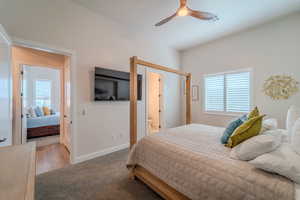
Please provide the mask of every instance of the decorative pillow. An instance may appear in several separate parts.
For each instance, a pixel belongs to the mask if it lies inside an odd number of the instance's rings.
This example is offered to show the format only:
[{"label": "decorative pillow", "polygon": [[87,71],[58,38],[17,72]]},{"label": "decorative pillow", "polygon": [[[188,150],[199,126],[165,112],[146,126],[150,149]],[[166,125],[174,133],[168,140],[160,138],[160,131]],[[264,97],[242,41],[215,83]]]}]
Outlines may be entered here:
[{"label": "decorative pillow", "polygon": [[292,128],[291,142],[291,146],[294,151],[298,154],[300,155],[300,117],[295,123],[293,129]]},{"label": "decorative pillow", "polygon": [[43,116],[43,112],[41,108],[39,107],[37,107],[34,109],[37,117],[39,117]]},{"label": "decorative pillow", "polygon": [[258,117],[260,114],[258,108],[259,107],[255,107],[248,115],[248,119],[255,118],[253,117]]},{"label": "decorative pillow", "polygon": [[261,132],[262,133],[269,130],[274,130],[278,128],[278,120],[274,118],[270,118],[270,119],[263,120]]},{"label": "decorative pillow", "polygon": [[262,169],[269,172],[278,174],[286,177],[299,184],[300,184],[300,156],[292,150],[289,144],[285,143],[286,144],[283,144],[278,148],[276,150],[269,153],[264,154],[249,162],[252,164],[257,168]]},{"label": "decorative pillow", "polygon": [[57,113],[52,109],[50,109],[50,114],[53,115]]},{"label": "decorative pillow", "polygon": [[300,119],[300,108],[296,106],[291,106],[288,111],[287,116],[286,124],[286,128],[288,131],[289,135],[289,139],[291,139],[292,131],[294,124],[299,117]]},{"label": "decorative pillow", "polygon": [[223,144],[227,144],[228,141],[231,135],[232,135],[236,128],[237,128],[244,123],[247,119],[247,115],[245,115],[231,122],[225,130],[222,137],[221,138],[221,143]]},{"label": "decorative pillow", "polygon": [[27,112],[29,116],[29,118],[33,118],[37,117],[35,111],[31,106],[30,108],[28,108]]},{"label": "decorative pillow", "polygon": [[273,151],[280,146],[283,136],[281,130],[270,130],[265,132],[264,133],[264,134],[256,136],[253,137],[240,144],[233,148],[231,152],[230,157],[234,159],[242,160],[246,161],[254,159],[259,156],[266,153]]},{"label": "decorative pillow", "polygon": [[43,108],[43,112],[45,116],[52,114],[51,113],[49,108],[45,106]]},{"label": "decorative pillow", "polygon": [[255,117],[250,119],[236,129],[229,139],[228,142],[229,143],[225,146],[232,148],[246,140],[250,138],[259,134],[261,130],[263,117],[266,115],[262,115],[262,116]]}]

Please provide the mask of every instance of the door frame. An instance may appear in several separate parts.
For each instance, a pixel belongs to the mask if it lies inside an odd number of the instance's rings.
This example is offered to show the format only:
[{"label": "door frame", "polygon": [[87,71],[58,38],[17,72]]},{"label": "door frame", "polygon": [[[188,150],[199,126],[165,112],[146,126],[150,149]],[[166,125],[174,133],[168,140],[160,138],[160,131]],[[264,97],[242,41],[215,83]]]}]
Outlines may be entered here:
[{"label": "door frame", "polygon": [[76,55],[76,51],[61,48],[55,47],[37,42],[25,40],[18,38],[14,38],[12,41],[12,45],[14,45],[33,49],[62,55],[70,57],[70,86],[71,90],[70,107],[70,119],[72,122],[72,124],[70,124],[70,138],[71,142],[70,157],[70,163],[73,164],[75,163],[77,148],[75,144],[77,144],[76,140],[77,136],[77,124],[76,109],[77,111],[76,104],[76,90],[75,86],[76,78],[76,61],[77,63]]},{"label": "door frame", "polygon": [[24,124],[24,119],[26,119],[24,111],[24,105],[23,107],[24,99],[24,90],[23,92],[24,86],[24,69],[26,66],[29,67],[37,67],[51,69],[60,71],[59,72],[59,79],[60,85],[59,83],[60,91],[60,97],[61,103],[60,101],[59,112],[61,113],[60,120],[60,133],[59,140],[61,144],[62,142],[62,133],[64,133],[64,123],[63,118],[65,102],[64,95],[64,89],[65,85],[64,78],[65,69],[64,66],[60,67],[56,66],[40,65],[33,65],[25,62],[21,64],[20,63],[16,64],[20,67],[17,69],[20,70],[20,78],[19,82],[20,84],[19,91],[21,99],[20,101],[21,107],[21,144],[26,144],[27,142],[27,128],[25,122]]},{"label": "door frame", "polygon": [[145,99],[145,126],[146,134],[144,135],[149,135],[149,124],[148,120],[149,108],[149,93],[148,95],[149,87],[149,72],[155,73],[160,75],[160,80],[161,78],[160,85],[160,90],[161,94],[160,99],[160,111],[161,109],[160,116],[160,130],[163,130],[165,126],[164,111],[165,113],[164,98],[164,74],[154,70],[148,69],[146,67],[145,71],[145,75],[146,79],[145,83],[146,87],[145,94],[146,92]]}]

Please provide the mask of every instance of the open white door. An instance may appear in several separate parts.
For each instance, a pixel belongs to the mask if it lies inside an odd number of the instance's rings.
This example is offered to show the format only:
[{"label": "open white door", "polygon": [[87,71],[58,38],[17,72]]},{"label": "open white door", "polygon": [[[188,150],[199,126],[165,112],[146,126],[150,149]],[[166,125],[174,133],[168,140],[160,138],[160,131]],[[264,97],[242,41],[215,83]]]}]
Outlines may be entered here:
[{"label": "open white door", "polygon": [[11,41],[1,24],[0,25],[0,147],[12,145],[12,114],[11,116],[12,110],[12,95],[11,86],[12,82],[11,67]]},{"label": "open white door", "polygon": [[72,122],[71,121],[70,107],[71,105],[71,96],[70,73],[70,57],[68,57],[66,56],[65,60],[65,64],[63,72],[63,117],[63,131],[61,135],[61,139],[63,144],[65,145],[69,152],[71,152],[71,142],[70,127]]}]

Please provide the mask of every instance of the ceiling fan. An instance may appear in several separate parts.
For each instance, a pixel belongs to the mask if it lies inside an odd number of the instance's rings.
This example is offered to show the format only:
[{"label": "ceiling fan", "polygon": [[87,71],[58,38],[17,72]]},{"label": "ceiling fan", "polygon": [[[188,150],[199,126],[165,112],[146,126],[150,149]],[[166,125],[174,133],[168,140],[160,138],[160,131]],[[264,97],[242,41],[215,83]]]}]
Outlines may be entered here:
[{"label": "ceiling fan", "polygon": [[174,17],[179,16],[191,16],[201,20],[204,20],[217,21],[219,18],[215,15],[211,13],[194,10],[190,9],[187,5],[187,0],[180,0],[180,6],[176,12],[176,13],[169,17],[165,19],[164,19],[156,24],[154,25],[156,26],[160,26],[168,22],[174,18]]}]

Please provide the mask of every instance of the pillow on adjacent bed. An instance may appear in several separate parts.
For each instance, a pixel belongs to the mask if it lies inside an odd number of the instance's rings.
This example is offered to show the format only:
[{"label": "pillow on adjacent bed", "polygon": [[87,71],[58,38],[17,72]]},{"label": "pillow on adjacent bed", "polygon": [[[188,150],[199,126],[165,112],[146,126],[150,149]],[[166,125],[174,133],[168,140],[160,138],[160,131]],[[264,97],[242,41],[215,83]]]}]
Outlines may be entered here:
[{"label": "pillow on adjacent bed", "polygon": [[246,140],[250,138],[259,134],[261,130],[262,126],[263,117],[265,117],[265,115],[260,115],[262,116],[254,117],[252,118],[247,121],[238,127],[230,137],[226,146],[232,148],[236,146]]},{"label": "pillow on adjacent bed", "polygon": [[280,146],[283,136],[282,131],[279,129],[275,130],[271,130],[267,131],[260,135],[256,136],[253,137],[247,140],[233,148],[231,152],[230,157],[234,159],[242,160],[246,161],[254,159],[259,156],[266,153],[273,151]]},{"label": "pillow on adjacent bed", "polygon": [[43,108],[43,112],[45,116],[50,115],[51,115],[50,109],[48,107],[44,106]]},{"label": "pillow on adjacent bed", "polygon": [[222,137],[221,138],[221,143],[223,144],[227,144],[228,141],[231,135],[232,135],[236,128],[237,128],[241,125],[248,119],[247,116],[248,115],[245,115],[231,122],[225,130]]},{"label": "pillow on adjacent bed", "polygon": [[288,143],[286,143],[277,148],[276,150],[269,153],[264,154],[249,162],[252,164],[257,168],[273,173],[277,173],[278,174],[286,177],[290,179],[298,184],[300,184],[300,156],[292,150],[292,149]]},{"label": "pillow on adjacent bed", "polygon": [[37,117],[40,117],[44,115],[42,109],[39,107],[37,107],[34,109]]},{"label": "pillow on adjacent bed", "polygon": [[33,118],[37,117],[35,111],[31,106],[30,108],[28,108],[27,112],[29,116],[29,118]]}]

